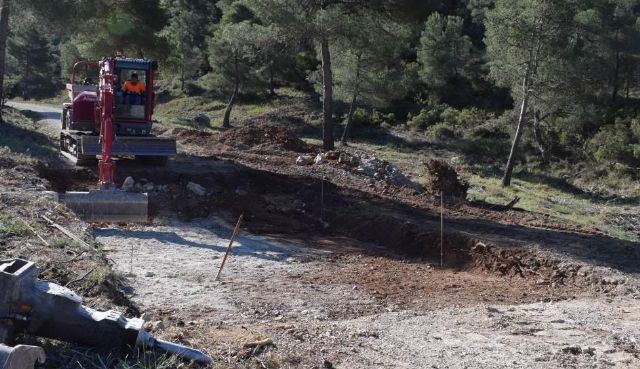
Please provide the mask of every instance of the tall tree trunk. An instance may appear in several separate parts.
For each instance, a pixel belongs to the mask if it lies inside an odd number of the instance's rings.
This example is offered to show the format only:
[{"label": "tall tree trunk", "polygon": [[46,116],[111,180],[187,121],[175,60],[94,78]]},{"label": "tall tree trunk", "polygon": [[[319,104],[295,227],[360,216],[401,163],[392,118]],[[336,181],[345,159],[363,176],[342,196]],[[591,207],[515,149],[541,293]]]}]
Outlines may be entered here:
[{"label": "tall tree trunk", "polygon": [[617,101],[617,97],[619,93],[620,85],[620,81],[619,83],[620,77],[619,78],[620,70],[620,53],[617,49],[615,55],[615,65],[613,78],[612,83],[613,84],[612,88],[613,88],[611,100],[613,106],[611,107],[615,109],[615,105]]},{"label": "tall tree trunk", "polygon": [[185,91],[185,87],[184,89],[185,83],[185,63],[184,56],[182,56],[181,61],[181,68],[180,81],[181,85],[180,90],[184,93]]},{"label": "tall tree trunk", "polygon": [[333,124],[333,119],[332,115],[333,111],[333,82],[331,64],[331,59],[328,39],[324,36],[321,41],[321,54],[323,77],[323,148],[326,150],[330,150],[334,149]]},{"label": "tall tree trunk", "polygon": [[549,158],[547,149],[544,146],[540,124],[541,122],[540,111],[534,108],[534,117],[533,126],[534,140],[543,160],[543,162],[547,163]]},{"label": "tall tree trunk", "polygon": [[4,83],[5,69],[6,53],[7,39],[9,30],[10,0],[3,0],[0,6],[0,105],[0,122],[3,122],[2,113],[2,109],[4,106],[5,98]]},{"label": "tall tree trunk", "polygon": [[276,95],[275,90],[274,72],[274,68],[272,64],[269,69],[269,90],[270,96],[274,97]]},{"label": "tall tree trunk", "polygon": [[357,99],[359,94],[361,66],[361,56],[357,55],[356,73],[356,77],[353,95],[347,120],[341,139],[341,143],[344,145],[348,145],[348,138],[350,134],[352,127],[352,123],[353,117],[357,104]]},{"label": "tall tree trunk", "polygon": [[239,76],[239,62],[237,54],[234,57],[234,89],[227,106],[225,110],[222,127],[225,128],[231,128],[230,121],[230,115],[239,91],[239,83],[240,85]]},{"label": "tall tree trunk", "polygon": [[523,132],[525,117],[529,101],[529,90],[530,66],[528,66],[524,78],[522,87],[523,97],[516,131],[514,136],[510,153],[503,178],[502,179],[502,186],[508,187],[511,183],[512,174],[519,144]]}]

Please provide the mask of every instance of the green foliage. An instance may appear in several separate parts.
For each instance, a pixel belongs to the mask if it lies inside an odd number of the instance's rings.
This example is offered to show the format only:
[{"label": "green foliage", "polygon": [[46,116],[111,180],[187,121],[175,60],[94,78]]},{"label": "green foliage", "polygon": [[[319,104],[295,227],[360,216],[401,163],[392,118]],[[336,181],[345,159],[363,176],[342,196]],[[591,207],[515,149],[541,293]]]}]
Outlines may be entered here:
[{"label": "green foliage", "polygon": [[428,128],[426,132],[428,136],[436,139],[443,140],[454,138],[456,135],[454,130],[451,126],[446,123],[438,123]]},{"label": "green foliage", "polygon": [[420,40],[420,44],[417,52],[420,65],[420,76],[425,82],[434,86],[443,86],[453,79],[464,74],[466,68],[470,61],[471,49],[471,40],[463,31],[463,19],[456,16],[444,16],[439,13],[433,13],[426,21]]},{"label": "green foliage", "polygon": [[59,88],[60,84],[59,80],[53,78],[55,75],[54,70],[56,58],[53,46],[48,38],[36,28],[27,29],[26,27],[15,33],[8,39],[7,46],[8,59],[6,76],[9,80],[13,80],[17,87],[16,93],[20,96],[25,97],[40,97],[49,95],[55,92]]},{"label": "green foliage", "polygon": [[590,141],[590,147],[596,160],[601,162],[616,163],[627,165],[636,165],[640,164],[640,140],[640,135],[636,134],[639,122],[635,119],[630,121],[628,120],[618,119],[614,125],[605,125],[600,130]]},{"label": "green foliage", "polygon": [[396,123],[396,118],[394,113],[384,114],[378,110],[372,109],[368,110],[363,108],[358,108],[354,111],[352,123],[357,126],[366,127],[379,127],[387,129]]},{"label": "green foliage", "polygon": [[169,21],[161,33],[171,47],[166,63],[163,69],[165,78],[174,78],[180,82],[179,88],[188,95],[193,94],[193,80],[205,74],[208,67],[207,43],[205,38],[213,31],[214,25],[220,20],[220,11],[213,2],[205,0],[161,0],[161,6],[169,14]]},{"label": "green foliage", "polygon": [[493,115],[474,107],[458,109],[444,104],[436,104],[438,105],[427,104],[417,115],[409,117],[408,125],[414,129],[426,129],[438,124],[448,127],[453,131],[471,130],[486,123],[489,120],[494,119]]},{"label": "green foliage", "polygon": [[2,212],[0,215],[0,237],[15,236],[23,236],[31,233],[29,227],[22,221],[18,218],[11,214],[7,212]]},{"label": "green foliage", "polygon": [[425,129],[441,121],[441,115],[445,108],[445,107],[441,105],[436,105],[438,106],[426,107],[420,110],[418,114],[414,116],[410,115],[407,123],[410,128],[414,129]]}]

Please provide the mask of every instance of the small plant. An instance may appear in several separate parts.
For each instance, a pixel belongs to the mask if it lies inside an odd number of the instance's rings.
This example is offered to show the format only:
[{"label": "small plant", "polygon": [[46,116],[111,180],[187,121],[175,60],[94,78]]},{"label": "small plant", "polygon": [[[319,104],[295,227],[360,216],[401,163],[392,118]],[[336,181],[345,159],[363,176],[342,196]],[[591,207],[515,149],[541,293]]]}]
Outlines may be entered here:
[{"label": "small plant", "polygon": [[5,212],[0,213],[0,236],[23,236],[31,233],[31,231],[27,224],[26,225],[23,221],[9,213]]},{"label": "small plant", "polygon": [[423,108],[420,113],[410,118],[407,124],[413,129],[417,129],[421,130],[429,127],[436,124],[441,121],[441,114],[444,109],[440,106],[437,106],[433,108]]},{"label": "small plant", "polygon": [[428,128],[427,133],[430,137],[441,140],[449,139],[455,137],[456,135],[454,131],[448,124],[444,123],[439,123],[435,125]]},{"label": "small plant", "polygon": [[90,272],[86,277],[84,281],[85,287],[89,289],[102,285],[109,277],[111,275],[111,271],[109,267],[104,265],[100,265]]}]

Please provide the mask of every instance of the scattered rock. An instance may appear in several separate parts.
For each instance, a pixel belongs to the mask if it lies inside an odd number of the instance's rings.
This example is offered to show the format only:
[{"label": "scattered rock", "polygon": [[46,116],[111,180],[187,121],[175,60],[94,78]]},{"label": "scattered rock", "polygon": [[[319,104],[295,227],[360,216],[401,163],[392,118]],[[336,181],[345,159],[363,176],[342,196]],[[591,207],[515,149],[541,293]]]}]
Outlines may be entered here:
[{"label": "scattered rock", "polygon": [[121,188],[122,190],[127,192],[131,192],[134,190],[135,184],[135,180],[130,176],[128,176],[124,181]]},{"label": "scattered rock", "polygon": [[193,182],[189,182],[187,185],[187,189],[188,189],[195,194],[199,196],[205,196],[206,194],[206,189],[202,186],[198,184]]},{"label": "scattered rock", "polygon": [[323,154],[320,153],[319,155],[318,153],[314,160],[314,163],[317,164],[321,164],[325,162],[325,158]]},{"label": "scattered rock", "polygon": [[338,162],[339,164],[343,164],[351,167],[355,167],[359,165],[360,160],[356,157],[347,153],[343,152],[339,154]]},{"label": "scattered rock", "polygon": [[[375,179],[373,180],[383,181],[388,184],[400,187],[406,187],[419,191],[423,188],[421,186],[413,182],[401,172],[399,168],[387,161],[381,160],[373,156],[363,156],[358,160],[359,162],[355,171],[360,174]],[[339,163],[343,157],[341,156]]]},{"label": "scattered rock", "polygon": [[592,356],[595,354],[595,348],[589,347],[584,348],[577,346],[569,346],[561,349],[562,352],[568,354],[577,355],[584,354]]},{"label": "scattered rock", "polygon": [[210,121],[210,117],[203,113],[198,113],[193,117],[193,121],[203,125],[210,125],[211,119]]},{"label": "scattered rock", "polygon": [[327,160],[338,160],[340,157],[341,153],[337,151],[328,151],[324,155]]},{"label": "scattered rock", "polygon": [[296,160],[296,164],[301,166],[310,165],[314,163],[314,159],[312,156],[308,155],[300,155]]},{"label": "scattered rock", "polygon": [[144,184],[142,188],[144,192],[151,192],[153,191],[155,186],[153,186],[155,185],[151,182]]},{"label": "scattered rock", "polygon": [[151,323],[152,325],[152,330],[155,332],[161,331],[165,329],[165,326],[163,321],[159,320]]},{"label": "scattered rock", "polygon": [[148,278],[153,277],[156,275],[153,272],[147,271],[144,276]]},{"label": "scattered rock", "polygon": [[59,196],[57,192],[53,191],[44,191],[42,192],[44,196],[44,197],[54,202],[59,202]]},{"label": "scattered rock", "polygon": [[235,190],[235,193],[239,196],[246,196],[250,193],[249,192],[243,189],[239,189],[239,188]]}]

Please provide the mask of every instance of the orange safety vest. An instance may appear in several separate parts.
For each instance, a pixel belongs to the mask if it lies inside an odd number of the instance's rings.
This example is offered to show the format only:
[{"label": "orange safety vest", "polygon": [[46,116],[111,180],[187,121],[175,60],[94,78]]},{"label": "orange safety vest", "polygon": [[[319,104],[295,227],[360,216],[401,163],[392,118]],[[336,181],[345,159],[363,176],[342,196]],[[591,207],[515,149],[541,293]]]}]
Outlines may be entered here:
[{"label": "orange safety vest", "polygon": [[127,93],[143,94],[145,91],[145,86],[143,82],[139,81],[135,84],[132,83],[132,81],[128,80],[123,84],[122,90]]}]

